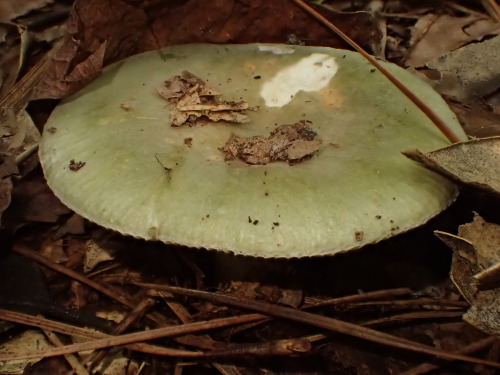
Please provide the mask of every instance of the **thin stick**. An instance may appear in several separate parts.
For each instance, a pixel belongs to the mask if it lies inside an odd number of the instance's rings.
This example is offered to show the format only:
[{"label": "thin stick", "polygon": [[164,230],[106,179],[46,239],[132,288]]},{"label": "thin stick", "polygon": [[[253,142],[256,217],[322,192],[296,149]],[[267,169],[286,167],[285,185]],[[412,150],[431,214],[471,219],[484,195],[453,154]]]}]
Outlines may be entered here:
[{"label": "thin stick", "polygon": [[[66,335],[90,339],[98,339],[108,337],[110,336],[99,331],[78,327],[59,322],[54,321],[43,318],[6,310],[0,309],[0,319],[39,328],[56,332]],[[143,343],[135,343],[124,346],[128,349],[140,352],[158,355],[174,357],[198,357],[203,354],[199,352],[193,352],[184,350],[167,348]]]},{"label": "thin stick", "polygon": [[426,306],[436,308],[455,308],[453,309],[462,308],[466,308],[471,307],[469,303],[465,301],[455,301],[447,299],[419,298],[418,299],[404,300],[380,301],[357,302],[348,304],[351,307],[374,306],[388,305],[394,307],[399,307],[406,308],[411,307]]},{"label": "thin stick", "polygon": [[413,312],[395,315],[373,320],[363,323],[364,326],[368,326],[399,321],[411,320],[420,319],[431,319],[454,318],[458,318],[462,316],[466,312],[462,311],[423,311],[419,312]]},{"label": "thin stick", "polygon": [[[69,365],[72,367],[72,371],[78,375],[89,375],[89,372],[85,369],[76,356],[71,354],[68,354],[64,356]],[[64,345],[59,338],[55,333],[51,331],[43,330],[44,334],[51,343],[57,347],[62,347]]]},{"label": "thin stick", "polygon": [[[76,280],[90,287],[116,301],[132,309],[139,303],[139,301],[125,292],[108,284],[99,283],[89,279],[89,278],[62,265],[51,261],[34,251],[21,246],[16,246],[12,250],[35,261],[51,269]],[[168,325],[164,316],[153,311],[147,314],[146,317],[158,326],[163,326]],[[191,340],[191,334],[174,338],[175,341],[184,345],[196,346],[197,339]],[[201,349],[205,349],[203,346]]]},{"label": "thin stick", "polygon": [[[224,327],[262,319],[262,315],[258,314],[246,315],[217,319],[175,326],[164,327],[160,328],[117,336],[110,336],[99,339],[89,341],[41,351],[10,355],[0,356],[0,361],[5,361],[34,358],[45,358],[91,350],[107,348],[167,337]],[[200,352],[198,356],[203,355]]]},{"label": "thin stick", "polygon": [[330,299],[322,300],[314,300],[316,299],[305,297],[306,306],[303,308],[306,309],[329,305],[335,305],[352,303],[357,302],[373,300],[396,297],[403,295],[408,295],[412,293],[411,289],[407,288],[399,288],[395,289],[391,289],[368,292],[364,293]]},{"label": "thin stick", "polygon": [[409,340],[350,323],[327,317],[289,308],[262,302],[237,298],[235,297],[184,288],[161,285],[134,283],[136,285],[153,289],[162,290],[177,294],[184,295],[207,300],[213,302],[235,306],[240,308],[253,310],[263,314],[295,321],[318,327],[339,333],[382,344],[398,348],[431,355],[449,360],[456,360],[487,365],[500,368],[500,363],[446,352],[434,348],[420,343]]},{"label": "thin stick", "polygon": [[[459,354],[469,354],[475,352],[493,344],[497,338],[493,337],[490,337],[485,339],[475,342],[464,347],[460,350],[455,353]],[[441,366],[433,364],[428,363],[424,363],[418,366],[398,374],[401,375],[421,375],[437,369]]]},{"label": "thin stick", "polygon": [[497,4],[495,0],[481,0],[482,3],[484,7],[490,15],[495,22],[500,22],[500,8],[498,4]]},{"label": "thin stick", "polygon": [[[155,305],[156,301],[151,298],[146,298],[141,301],[136,307],[136,308],[129,313],[113,330],[112,335],[118,335],[124,332],[130,328],[151,308]],[[106,355],[109,352],[106,350],[102,350],[100,351],[96,351],[91,354],[89,358],[86,359],[87,367],[89,371],[93,371],[93,370]]]},{"label": "thin stick", "polygon": [[382,65],[378,63],[376,59],[370,55],[348,36],[342,31],[319,13],[301,0],[291,0],[337,35],[364,57],[384,75],[388,79],[404,94],[429,118],[448,139],[452,143],[462,142],[461,140],[448,126],[432,109],[386,69]]}]

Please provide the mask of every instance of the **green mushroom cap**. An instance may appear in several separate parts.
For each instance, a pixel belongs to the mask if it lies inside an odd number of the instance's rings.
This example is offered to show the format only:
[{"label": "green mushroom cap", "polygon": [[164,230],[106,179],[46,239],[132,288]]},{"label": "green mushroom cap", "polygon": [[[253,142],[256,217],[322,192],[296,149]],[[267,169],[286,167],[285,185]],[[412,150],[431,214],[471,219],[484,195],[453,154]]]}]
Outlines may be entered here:
[{"label": "green mushroom cap", "polygon": [[[457,196],[457,188],[446,179],[405,158],[400,152],[413,147],[428,152],[450,143],[417,107],[357,53],[320,47],[250,44],[246,45],[179,45],[134,56],[111,66],[96,80],[57,107],[46,124],[40,147],[40,159],[48,184],[63,203],[84,217],[103,226],[131,236],[200,248],[213,249],[260,257],[298,257],[333,254],[379,241],[422,224],[448,206]],[[167,80],[187,70],[221,93],[220,99],[227,102],[246,102],[256,110],[246,112],[249,121],[241,123],[217,121],[171,127],[174,105],[160,96],[156,90]],[[297,123],[304,120],[321,142],[319,149],[299,163],[277,161],[262,165],[250,165],[239,159],[228,160],[221,150],[233,134],[239,137],[267,136],[280,125]],[[409,73],[393,64],[385,63],[386,67],[429,105],[464,140],[465,136],[455,117],[438,94]]]}]

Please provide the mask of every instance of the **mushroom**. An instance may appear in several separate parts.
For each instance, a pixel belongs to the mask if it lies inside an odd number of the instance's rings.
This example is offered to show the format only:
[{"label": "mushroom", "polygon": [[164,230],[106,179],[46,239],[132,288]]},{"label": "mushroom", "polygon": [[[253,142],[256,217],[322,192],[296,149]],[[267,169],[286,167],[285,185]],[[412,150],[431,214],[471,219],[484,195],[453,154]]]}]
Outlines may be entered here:
[{"label": "mushroom", "polygon": [[[320,47],[250,44],[246,45],[179,45],[134,56],[108,67],[102,76],[59,105],[47,122],[40,146],[40,159],[48,184],[64,204],[87,219],[118,232],[140,238],[259,257],[301,257],[333,254],[377,242],[423,224],[454,201],[458,189],[449,180],[405,158],[400,151],[414,147],[426,152],[448,145],[448,141],[421,111],[356,52]],[[246,102],[259,109],[247,113],[248,123],[213,122],[172,127],[170,123],[175,104],[167,102],[156,91],[163,82],[187,71],[221,93],[221,100],[228,102]],[[322,143],[314,154],[298,163],[279,161],[252,166],[239,159],[227,160],[221,149],[232,135],[242,137],[267,136],[279,126],[305,121]],[[429,105],[461,138],[466,139],[456,118],[439,95],[417,78],[393,64],[383,64]]]}]

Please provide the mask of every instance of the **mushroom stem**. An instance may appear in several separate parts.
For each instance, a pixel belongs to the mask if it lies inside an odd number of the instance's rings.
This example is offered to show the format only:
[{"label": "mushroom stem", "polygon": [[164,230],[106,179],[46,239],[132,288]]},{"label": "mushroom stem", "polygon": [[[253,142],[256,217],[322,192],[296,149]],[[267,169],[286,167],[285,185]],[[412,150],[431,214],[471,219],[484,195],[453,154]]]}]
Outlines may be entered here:
[{"label": "mushroom stem", "polygon": [[452,143],[456,143],[461,141],[460,139],[437,114],[399,80],[387,70],[377,62],[375,58],[369,54],[360,46],[341,30],[323,16],[301,0],[291,0],[294,2],[304,10],[336,34],[371,63],[421,110],[437,127],[447,138]]}]

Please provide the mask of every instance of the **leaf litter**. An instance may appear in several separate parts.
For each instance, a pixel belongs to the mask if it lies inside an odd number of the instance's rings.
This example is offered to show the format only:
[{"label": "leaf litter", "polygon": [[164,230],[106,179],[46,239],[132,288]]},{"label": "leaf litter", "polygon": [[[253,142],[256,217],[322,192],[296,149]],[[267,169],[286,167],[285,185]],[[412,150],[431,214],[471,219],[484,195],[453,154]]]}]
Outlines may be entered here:
[{"label": "leaf litter", "polygon": [[470,141],[458,143],[441,149],[426,153],[423,153],[418,150],[410,150],[403,152],[404,155],[423,164],[429,168],[434,170],[463,183],[470,184],[494,193],[500,194],[500,136],[486,138],[476,139]]},{"label": "leaf litter", "polygon": [[[436,235],[452,249],[454,253],[451,272],[451,278],[465,299],[470,303],[471,307],[463,317],[465,321],[489,334],[499,336],[500,332],[500,274],[499,270],[500,260],[500,225],[489,223],[476,214],[472,223],[465,224],[459,227],[459,231],[457,236],[442,232],[436,232]],[[479,286],[478,276],[489,270],[495,270],[490,273],[490,287]]]},{"label": "leaf litter", "polygon": [[[500,24],[483,15],[471,15],[463,17],[457,17],[444,14],[440,15],[430,13],[420,17],[412,30],[412,37],[409,44],[413,46],[406,60],[406,65],[414,67],[419,67],[423,66],[430,61],[438,57],[446,54],[474,41],[479,41],[487,35],[495,35],[500,33]],[[443,38],[444,33],[447,37]]]},{"label": "leaf litter", "polygon": [[[268,2],[261,0],[249,2],[221,1],[218,7],[207,8],[204,2],[195,0],[163,6],[154,1],[136,2],[89,0],[75,4],[62,50],[52,58],[51,68],[32,98],[61,98],[77,90],[100,73],[103,66],[137,52],[158,48],[170,44],[192,42],[242,43],[259,41],[264,42],[285,42],[291,39],[291,34],[305,44],[343,47],[339,40],[289,2]],[[412,2],[388,1],[382,10],[375,5],[373,14],[357,7],[354,2],[345,0],[341,14],[316,6],[320,11],[353,36],[365,47],[381,50],[380,38],[387,26],[388,56],[398,59],[406,55],[402,52],[409,43],[405,31],[411,20],[418,20],[424,14],[434,12],[434,4],[417,8]],[[199,289],[214,288],[225,290],[224,286],[199,277],[200,272],[213,276],[202,255],[192,256],[184,250],[162,249],[163,262],[146,262],[163,270],[138,273],[135,267],[145,264],[136,260],[127,264],[120,253],[116,259],[95,265],[95,279],[107,285],[124,287],[124,280],[145,279],[149,275],[159,275],[155,282],[163,277],[166,284],[175,283],[197,285]],[[7,227],[19,228],[29,221],[35,223],[26,231],[36,233],[31,241],[34,249],[41,245],[40,238],[56,236],[61,261],[68,258],[64,253],[85,254],[86,240],[80,229],[75,232],[62,230],[69,210],[60,210],[54,201],[45,207],[40,199],[34,201],[33,196],[40,196],[40,189],[34,185],[16,184],[3,192],[24,190],[9,207],[15,214],[15,220],[6,221]],[[328,341],[317,347],[317,353],[328,368],[327,372],[344,371],[359,373],[384,374],[388,371],[398,372],[420,362],[402,360],[395,355],[389,362],[378,355],[376,351],[355,349],[351,346],[336,347]],[[281,362],[275,356],[271,361],[238,359],[238,365],[212,363],[218,373],[244,374],[254,370],[289,373],[286,368],[303,368],[306,360],[309,372],[316,370],[324,373],[325,369],[304,352],[299,358],[287,357]],[[233,330],[214,332],[210,345],[223,346],[229,339],[232,343],[249,342],[256,347],[275,337],[301,336],[304,332],[296,326],[281,327],[276,321],[261,328]],[[304,280],[296,279],[299,289],[287,287],[285,278],[270,283],[263,280],[237,286],[250,299],[263,298],[273,303],[289,304],[275,296],[286,295],[288,290],[300,290],[290,305],[301,308],[300,298],[304,293],[307,299],[313,293],[303,286]],[[459,324],[454,328],[441,320],[440,323],[430,322],[425,332],[443,336],[437,345],[448,339],[446,348],[452,352],[484,337],[477,333],[469,334],[470,326]],[[372,315],[377,317],[389,313],[385,304],[378,310],[344,310],[345,305],[340,308],[322,311],[318,316],[327,315],[339,316],[351,321]],[[79,288],[71,287],[65,294],[70,301],[78,301],[78,306],[93,305],[97,293],[82,293]],[[205,316],[217,317],[238,314],[230,308],[213,305],[206,311]],[[136,247],[141,259],[152,259],[159,252],[143,253],[147,247],[155,246],[125,241],[125,248]],[[190,372],[189,368],[163,357],[160,361],[172,372]],[[195,312],[190,319],[197,319],[197,303],[176,298],[175,302]],[[154,314],[173,321],[178,318],[171,312],[154,308]],[[83,271],[83,254],[65,265]],[[408,332],[397,332],[403,336],[418,337],[423,334],[421,329],[413,328]],[[259,280],[264,277],[265,267],[258,267],[249,280]],[[482,34],[487,28],[471,30],[479,42],[473,46],[482,46]],[[455,298],[439,293],[428,294],[438,301],[444,298]],[[452,70],[461,64],[457,62],[439,74],[452,74]],[[186,340],[192,344],[201,341],[203,336],[195,336],[195,340],[186,336]],[[391,12],[400,12],[401,17],[384,18]],[[114,262],[115,271],[106,270],[105,264]],[[453,52],[449,49],[439,52],[438,58]],[[16,239],[16,246],[26,240],[23,235]],[[32,207],[40,207],[40,213],[32,215]],[[207,371],[193,362],[193,370]],[[126,297],[130,306],[134,306],[133,297]],[[17,173],[4,162],[5,170]],[[101,296],[98,303],[108,304],[107,300]],[[325,295],[331,295],[336,292],[328,288]],[[474,21],[471,25],[490,25]],[[120,293],[116,293],[117,301],[124,296]],[[42,232],[38,220],[45,223]],[[435,52],[435,46],[432,42],[429,48]],[[76,242],[82,242],[82,246],[72,246]],[[480,285],[473,276],[473,285]],[[283,15],[283,19],[276,19],[278,13]],[[2,183],[8,183],[8,178],[2,178]],[[195,101],[187,105],[201,105]],[[479,273],[491,270],[494,265]],[[479,91],[480,97],[487,91]],[[218,270],[219,274],[230,270]],[[450,332],[458,332],[455,338]],[[193,346],[202,350],[203,346]]]},{"label": "leaf litter", "polygon": [[222,95],[221,92],[207,85],[204,81],[187,71],[183,71],[181,75],[175,76],[165,82],[164,86],[157,88],[157,92],[165,99],[170,102],[175,103],[172,113],[171,126],[177,127],[186,124],[193,124],[207,120],[213,122],[224,121],[234,123],[245,123],[250,121],[247,115],[242,112],[248,110],[256,110],[245,101],[235,102],[231,102],[221,101],[218,97]]},{"label": "leaf litter", "polygon": [[291,164],[295,164],[314,154],[319,148],[322,142],[321,140],[315,140],[316,133],[308,126],[306,121],[303,120],[291,125],[281,125],[271,132],[269,137],[257,136],[246,138],[232,134],[226,144],[219,149],[226,154],[225,159],[227,161],[238,159],[246,163],[254,165],[264,165],[274,161],[287,161]]}]

